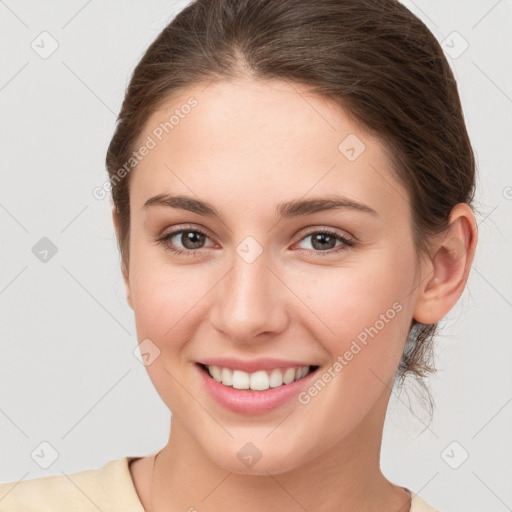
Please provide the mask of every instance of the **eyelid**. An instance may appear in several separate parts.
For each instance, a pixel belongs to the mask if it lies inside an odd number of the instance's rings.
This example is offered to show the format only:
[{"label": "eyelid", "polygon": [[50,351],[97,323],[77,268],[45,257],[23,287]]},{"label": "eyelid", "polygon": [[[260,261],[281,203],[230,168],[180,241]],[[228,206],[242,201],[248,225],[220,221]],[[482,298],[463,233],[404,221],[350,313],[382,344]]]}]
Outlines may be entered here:
[{"label": "eyelid", "polygon": [[171,235],[175,235],[180,232],[185,231],[195,231],[200,232],[204,234],[210,238],[212,238],[209,231],[204,227],[200,225],[194,224],[179,224],[172,227],[168,232],[164,232],[161,236],[162,238]]},{"label": "eyelid", "polygon": [[[346,239],[356,244],[357,239],[352,235],[338,229],[320,225],[313,225],[302,229],[297,236],[298,237],[295,243],[302,240],[305,237],[314,233],[324,232],[339,236]],[[211,239],[213,238],[208,230],[201,225],[193,224],[184,224],[175,226],[166,234],[162,234],[159,238],[164,238],[170,235],[175,235],[182,231],[196,231],[201,233]]]},{"label": "eyelid", "polygon": [[326,226],[318,225],[315,225],[302,229],[297,236],[297,242],[301,241],[305,237],[306,237],[315,233],[325,233],[334,235],[345,239],[355,244],[358,241],[355,237],[345,231],[339,229]]}]

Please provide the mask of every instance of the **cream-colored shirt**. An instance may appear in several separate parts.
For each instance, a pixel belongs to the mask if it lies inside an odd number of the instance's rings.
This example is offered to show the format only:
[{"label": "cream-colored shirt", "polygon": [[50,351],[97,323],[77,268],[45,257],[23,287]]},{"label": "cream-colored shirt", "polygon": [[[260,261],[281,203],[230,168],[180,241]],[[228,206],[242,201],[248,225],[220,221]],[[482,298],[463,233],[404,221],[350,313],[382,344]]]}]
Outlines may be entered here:
[{"label": "cream-colored shirt", "polygon": [[[136,492],[129,468],[129,462],[139,457],[122,457],[124,458],[109,461],[100,469],[87,470],[66,475],[48,476],[14,482],[0,484],[0,512],[99,512],[145,512]],[[439,512],[427,504],[420,496],[411,491],[412,505],[410,512]]]}]

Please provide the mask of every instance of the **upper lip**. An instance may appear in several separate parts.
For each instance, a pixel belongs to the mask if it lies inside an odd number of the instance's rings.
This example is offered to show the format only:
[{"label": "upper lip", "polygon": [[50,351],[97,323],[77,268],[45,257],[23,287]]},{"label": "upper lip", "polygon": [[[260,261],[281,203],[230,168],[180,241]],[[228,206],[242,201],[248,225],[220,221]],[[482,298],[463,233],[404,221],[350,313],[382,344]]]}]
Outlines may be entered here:
[{"label": "upper lip", "polygon": [[244,360],[226,357],[220,358],[209,358],[198,361],[198,363],[209,366],[213,365],[216,366],[228,368],[235,370],[236,369],[251,373],[261,370],[270,370],[276,368],[284,368],[310,366],[315,366],[310,363],[301,362],[289,360],[273,358],[263,358],[248,360]]}]

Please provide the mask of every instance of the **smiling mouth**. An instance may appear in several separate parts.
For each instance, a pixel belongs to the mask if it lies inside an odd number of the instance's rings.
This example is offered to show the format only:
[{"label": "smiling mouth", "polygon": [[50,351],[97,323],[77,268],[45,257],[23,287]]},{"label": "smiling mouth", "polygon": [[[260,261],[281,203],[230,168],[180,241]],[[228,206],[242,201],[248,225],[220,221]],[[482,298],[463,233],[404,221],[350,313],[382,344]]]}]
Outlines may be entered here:
[{"label": "smiling mouth", "polygon": [[315,365],[297,367],[281,368],[277,368],[266,370],[261,370],[251,373],[240,370],[212,365],[197,363],[199,367],[213,379],[227,387],[234,389],[258,391],[265,391],[271,388],[277,388],[299,380],[316,371],[320,367]]}]

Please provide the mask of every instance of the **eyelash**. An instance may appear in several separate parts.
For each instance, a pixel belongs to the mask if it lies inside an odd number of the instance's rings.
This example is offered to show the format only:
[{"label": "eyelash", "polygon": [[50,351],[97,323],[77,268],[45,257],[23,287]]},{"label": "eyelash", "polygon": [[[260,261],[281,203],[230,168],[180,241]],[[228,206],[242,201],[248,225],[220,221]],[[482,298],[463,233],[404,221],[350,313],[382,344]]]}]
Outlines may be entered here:
[{"label": "eyelash", "polygon": [[[356,241],[350,240],[336,232],[328,229],[320,229],[318,230],[313,230],[305,234],[299,241],[299,242],[308,237],[315,234],[324,234],[332,236],[343,244],[334,249],[322,251],[307,249],[301,249],[309,254],[324,256],[331,255],[355,247]],[[194,256],[203,249],[192,249],[186,250],[172,246],[169,242],[169,240],[178,234],[188,232],[199,233],[209,238],[207,234],[201,229],[194,227],[181,227],[168,233],[162,237],[157,239],[157,242],[161,243],[165,249],[170,251],[178,255]]]}]

